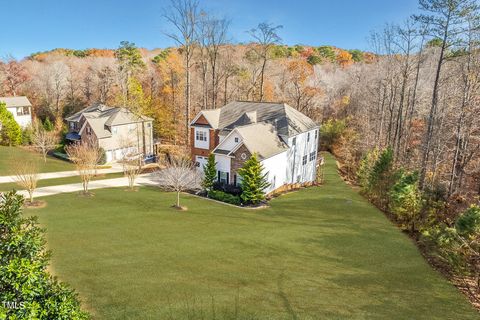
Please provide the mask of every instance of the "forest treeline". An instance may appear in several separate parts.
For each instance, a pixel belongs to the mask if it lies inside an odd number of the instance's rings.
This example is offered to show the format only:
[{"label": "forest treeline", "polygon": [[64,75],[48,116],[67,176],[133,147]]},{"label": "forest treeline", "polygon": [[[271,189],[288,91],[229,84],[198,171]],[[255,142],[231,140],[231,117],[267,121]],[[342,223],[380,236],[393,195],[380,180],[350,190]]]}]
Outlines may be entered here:
[{"label": "forest treeline", "polygon": [[212,15],[195,0],[173,0],[159,19],[164,19],[171,28],[163,36],[173,39],[178,46],[164,49],[147,50],[125,40],[115,49],[93,49],[81,50],[59,49],[34,54],[20,61],[8,58],[0,64],[1,95],[26,95],[33,103],[36,118],[54,123],[58,133],[62,130],[64,116],[97,102],[126,107],[155,118],[155,138],[178,145],[188,144],[187,124],[199,110],[217,108],[233,100],[280,101],[287,103],[321,123],[322,147],[334,153],[340,159],[342,172],[347,179],[361,186],[364,194],[410,233],[436,262],[458,281],[474,302],[479,300],[480,286],[480,212],[478,208],[480,193],[480,30],[478,2],[470,0],[419,0],[419,14],[408,17],[400,24],[389,24],[372,32],[369,38],[370,52],[342,49],[331,46],[284,45],[281,38],[282,26],[263,22],[247,30],[252,42],[241,44],[232,43],[228,19]]}]

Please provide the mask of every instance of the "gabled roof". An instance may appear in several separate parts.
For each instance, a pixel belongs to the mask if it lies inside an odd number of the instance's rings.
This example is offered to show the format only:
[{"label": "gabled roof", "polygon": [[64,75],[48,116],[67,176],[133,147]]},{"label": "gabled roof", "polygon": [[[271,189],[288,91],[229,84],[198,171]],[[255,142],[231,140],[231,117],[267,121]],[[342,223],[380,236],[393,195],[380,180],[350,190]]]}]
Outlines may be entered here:
[{"label": "gabled roof", "polygon": [[88,119],[98,119],[103,121],[102,126],[106,125],[107,126],[123,125],[124,124],[137,123],[143,121],[151,121],[154,119],[144,116],[136,115],[130,111],[125,108],[121,107],[112,107],[101,104],[97,104],[86,108],[66,118],[67,121],[71,121],[76,122],[80,121],[81,117],[83,116]]},{"label": "gabled roof", "polygon": [[[280,139],[274,126],[268,123],[257,123],[235,128],[230,134],[237,132],[242,137],[242,141],[227,154],[229,155],[233,154],[242,144],[252,153],[257,153],[260,159],[266,159],[287,150],[288,146]],[[222,148],[222,144],[221,142],[213,152],[219,154],[226,154]]]},{"label": "gabled roof", "polygon": [[313,129],[318,126],[315,122],[305,115],[284,103],[264,102],[256,102],[234,101],[226,105],[219,109],[211,110],[203,110],[195,119],[192,124],[197,120],[200,115],[203,115],[214,129],[225,130],[230,131],[237,127],[257,123],[269,123],[275,127],[278,134],[284,136],[290,137]]},{"label": "gabled roof", "polygon": [[12,107],[21,107],[32,106],[30,102],[27,97],[23,96],[15,96],[13,97],[0,97],[0,103],[5,103],[7,108]]}]

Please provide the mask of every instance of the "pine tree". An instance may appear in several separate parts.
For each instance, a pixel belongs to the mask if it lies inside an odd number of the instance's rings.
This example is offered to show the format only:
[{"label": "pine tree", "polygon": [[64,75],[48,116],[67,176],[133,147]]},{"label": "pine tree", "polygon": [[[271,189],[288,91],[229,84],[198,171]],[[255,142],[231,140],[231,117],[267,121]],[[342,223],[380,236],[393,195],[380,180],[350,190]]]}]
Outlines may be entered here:
[{"label": "pine tree", "polygon": [[48,116],[43,123],[43,126],[45,130],[49,132],[52,131],[53,131],[54,127],[52,123],[49,118]]},{"label": "pine tree", "polygon": [[204,172],[204,177],[202,185],[203,187],[207,192],[212,190],[215,181],[217,176],[215,157],[213,153],[211,153],[208,158],[208,160],[206,164],[203,168]]},{"label": "pine tree", "polygon": [[254,153],[244,164],[244,165],[238,172],[241,179],[242,191],[241,198],[245,203],[249,203],[256,204],[265,199],[265,190],[270,185],[267,180],[267,173],[263,174],[263,167]]},{"label": "pine tree", "polygon": [[0,145],[14,146],[22,143],[22,133],[21,128],[15,120],[12,113],[7,110],[4,103],[0,103]]}]

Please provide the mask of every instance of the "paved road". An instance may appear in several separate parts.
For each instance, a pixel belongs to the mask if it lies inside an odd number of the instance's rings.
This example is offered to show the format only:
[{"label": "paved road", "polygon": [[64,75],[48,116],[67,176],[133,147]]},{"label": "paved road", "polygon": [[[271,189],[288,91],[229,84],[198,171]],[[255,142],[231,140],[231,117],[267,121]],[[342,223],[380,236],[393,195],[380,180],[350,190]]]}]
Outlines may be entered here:
[{"label": "paved road", "polygon": [[[39,180],[59,178],[70,177],[79,175],[77,171],[63,171],[59,172],[41,173],[40,173],[38,178]],[[99,174],[107,174],[111,173],[122,172],[123,171],[121,166],[117,164],[116,164],[111,167],[112,168],[102,169],[98,169],[97,172]],[[0,176],[0,183],[6,183],[15,182],[15,176]]]},{"label": "paved road", "polygon": [[[34,194],[34,198],[39,197],[54,195],[61,193],[76,192],[82,191],[83,187],[81,183],[76,183],[74,184],[68,184],[55,186],[51,186],[39,188],[35,190]],[[124,187],[128,186],[128,181],[126,177],[119,178],[109,179],[93,181],[89,183],[89,190],[104,188],[119,187]],[[154,173],[149,173],[138,176],[135,182],[135,185],[152,186],[157,186],[158,182]],[[28,198],[28,193],[24,190],[21,190],[17,192]]]}]

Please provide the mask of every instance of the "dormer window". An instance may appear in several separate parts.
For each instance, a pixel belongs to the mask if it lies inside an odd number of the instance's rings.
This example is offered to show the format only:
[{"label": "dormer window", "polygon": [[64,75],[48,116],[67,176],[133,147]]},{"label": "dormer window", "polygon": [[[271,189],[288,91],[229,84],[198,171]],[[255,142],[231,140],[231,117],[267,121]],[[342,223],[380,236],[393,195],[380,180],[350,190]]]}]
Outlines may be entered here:
[{"label": "dormer window", "polygon": [[235,143],[238,143],[239,142],[239,138],[237,137],[234,138]]}]

